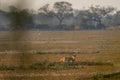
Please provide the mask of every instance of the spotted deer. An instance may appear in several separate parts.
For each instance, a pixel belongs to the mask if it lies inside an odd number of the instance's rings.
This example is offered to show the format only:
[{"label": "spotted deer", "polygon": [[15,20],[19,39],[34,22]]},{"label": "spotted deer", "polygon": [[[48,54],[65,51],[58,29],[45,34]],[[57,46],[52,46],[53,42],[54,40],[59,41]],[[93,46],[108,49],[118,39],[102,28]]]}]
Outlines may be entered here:
[{"label": "spotted deer", "polygon": [[60,62],[72,62],[70,63],[75,62],[76,56],[77,55],[71,55],[73,56],[62,57],[60,60]]}]

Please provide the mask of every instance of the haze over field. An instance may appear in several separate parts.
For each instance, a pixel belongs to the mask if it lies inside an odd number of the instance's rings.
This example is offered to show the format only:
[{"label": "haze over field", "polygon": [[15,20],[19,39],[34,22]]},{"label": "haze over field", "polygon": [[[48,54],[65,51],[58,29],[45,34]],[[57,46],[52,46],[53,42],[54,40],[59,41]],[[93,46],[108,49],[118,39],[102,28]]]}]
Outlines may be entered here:
[{"label": "haze over field", "polygon": [[[8,6],[13,5],[19,5],[23,7],[21,8],[27,8],[37,10],[42,6],[45,4],[49,4],[47,3],[51,4],[55,4],[54,3],[62,0],[0,0],[0,9],[2,9],[7,10],[8,8]],[[115,7],[120,10],[120,6],[119,3],[120,5],[120,0],[63,0],[69,2],[73,4],[73,8],[78,9],[83,9],[88,7],[92,5],[98,5],[107,6],[111,6]]]},{"label": "haze over field", "polygon": [[[0,0],[0,30],[8,30],[13,29],[15,28],[10,28],[10,26],[18,26],[20,27],[14,29],[22,29],[20,28],[27,29],[32,29],[49,30],[73,30],[92,29],[111,29],[112,26],[113,28],[112,29],[119,29],[120,17],[120,1],[118,0],[107,0],[103,1],[95,0],[74,0]],[[59,5],[55,3],[60,3],[60,9],[57,7],[55,7]],[[64,4],[60,1],[65,2],[66,5],[62,5]],[[62,10],[63,6],[65,6],[65,9]],[[69,10],[69,11],[67,10],[68,8]],[[17,11],[18,9],[19,11],[19,12]],[[115,27],[116,25],[118,27]],[[61,12],[60,14],[58,13]],[[56,11],[57,9],[57,13]]]}]

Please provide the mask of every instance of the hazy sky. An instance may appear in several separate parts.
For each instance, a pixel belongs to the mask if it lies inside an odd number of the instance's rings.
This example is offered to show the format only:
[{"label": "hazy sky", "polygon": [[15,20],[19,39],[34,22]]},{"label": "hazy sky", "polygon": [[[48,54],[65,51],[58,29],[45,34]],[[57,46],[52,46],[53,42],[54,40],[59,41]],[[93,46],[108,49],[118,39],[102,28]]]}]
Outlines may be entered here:
[{"label": "hazy sky", "polygon": [[120,11],[120,0],[0,0],[0,9],[5,9],[3,10],[8,9],[8,6],[13,5],[20,5],[18,6],[23,7],[37,10],[42,6],[45,4],[49,3],[49,4],[53,5],[55,3],[53,2],[63,1],[67,1],[71,3],[72,3],[73,7],[73,8],[78,9],[83,9],[85,7],[86,8],[92,5],[96,5],[107,6],[112,6],[118,8]]}]

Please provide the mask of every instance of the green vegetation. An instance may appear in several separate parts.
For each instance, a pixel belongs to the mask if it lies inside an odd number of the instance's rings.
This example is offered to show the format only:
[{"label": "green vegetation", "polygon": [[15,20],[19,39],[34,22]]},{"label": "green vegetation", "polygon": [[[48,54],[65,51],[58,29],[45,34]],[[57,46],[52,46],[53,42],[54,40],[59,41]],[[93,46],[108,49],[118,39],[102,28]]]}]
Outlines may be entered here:
[{"label": "green vegetation", "polygon": [[119,77],[120,79],[120,72],[115,73],[106,74],[102,77],[106,78]]},{"label": "green vegetation", "polygon": [[17,67],[16,66],[12,66],[2,65],[0,66],[0,70],[17,70],[15,69],[24,70],[32,70],[41,69],[39,70],[43,69],[41,70],[47,69],[45,70],[50,69],[59,69],[57,70],[62,69],[74,69],[83,68],[85,66],[93,66],[100,65],[98,66],[103,65],[110,65],[108,66],[114,65],[112,63],[108,63],[96,62],[73,62],[75,63],[67,62],[63,62],[65,63],[59,62],[55,62],[51,63],[47,61],[42,61],[44,62],[38,62],[28,66],[21,65]]},{"label": "green vegetation", "polygon": [[100,80],[98,79],[104,77],[102,76],[104,75],[100,74],[96,73],[98,74],[94,74],[92,77],[93,80]]},{"label": "green vegetation", "polygon": [[96,73],[98,74],[93,74],[92,79],[95,80],[119,80],[120,78],[120,72],[115,72],[117,73],[104,74]]},{"label": "green vegetation", "polygon": [[1,65],[0,68],[0,70],[15,70],[17,68],[15,66],[11,66]]}]

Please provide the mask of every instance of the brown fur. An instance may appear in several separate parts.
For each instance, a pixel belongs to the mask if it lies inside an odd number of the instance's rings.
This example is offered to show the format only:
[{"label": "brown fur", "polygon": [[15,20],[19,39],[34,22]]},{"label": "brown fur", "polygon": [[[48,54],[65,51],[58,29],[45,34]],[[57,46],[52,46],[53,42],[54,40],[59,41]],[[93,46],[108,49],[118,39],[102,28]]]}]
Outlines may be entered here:
[{"label": "brown fur", "polygon": [[64,57],[63,56],[60,60],[60,62],[75,62],[75,57],[77,56],[73,55],[72,56]]}]

